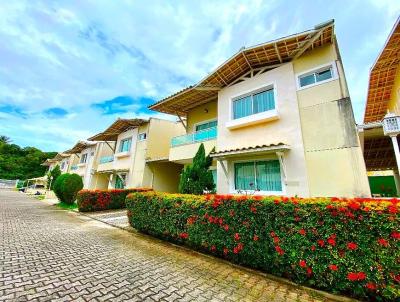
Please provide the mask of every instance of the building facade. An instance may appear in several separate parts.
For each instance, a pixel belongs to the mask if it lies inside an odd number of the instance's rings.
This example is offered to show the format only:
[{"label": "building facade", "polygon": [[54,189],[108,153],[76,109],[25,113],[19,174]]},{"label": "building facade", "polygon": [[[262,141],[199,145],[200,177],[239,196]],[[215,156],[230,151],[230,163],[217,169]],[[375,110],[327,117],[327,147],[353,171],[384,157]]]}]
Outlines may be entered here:
[{"label": "building facade", "polygon": [[334,31],[334,25],[332,21],[317,26],[311,30],[241,50],[198,83],[152,105],[150,109],[177,115],[186,130],[186,134],[172,138],[168,161],[180,164],[189,164],[201,142],[213,158],[218,194],[253,193],[273,195],[305,196],[370,196],[366,172],[341,59]]}]

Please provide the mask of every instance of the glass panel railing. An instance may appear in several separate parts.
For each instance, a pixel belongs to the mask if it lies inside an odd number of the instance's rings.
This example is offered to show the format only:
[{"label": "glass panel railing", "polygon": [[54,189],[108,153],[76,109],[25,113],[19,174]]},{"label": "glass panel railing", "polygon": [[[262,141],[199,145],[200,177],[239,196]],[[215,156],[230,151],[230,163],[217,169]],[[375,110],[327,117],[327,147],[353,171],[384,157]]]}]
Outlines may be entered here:
[{"label": "glass panel railing", "polygon": [[77,170],[78,168],[78,166],[76,165],[72,165],[71,168],[71,170]]},{"label": "glass panel railing", "polygon": [[114,156],[103,156],[105,157],[101,157],[100,160],[100,164],[108,163],[109,162],[113,162],[114,160]]},{"label": "glass panel railing", "polygon": [[171,142],[171,146],[173,147],[181,145],[194,143],[213,139],[216,139],[217,135],[217,127],[213,127],[208,129],[189,134],[176,137],[172,138]]}]

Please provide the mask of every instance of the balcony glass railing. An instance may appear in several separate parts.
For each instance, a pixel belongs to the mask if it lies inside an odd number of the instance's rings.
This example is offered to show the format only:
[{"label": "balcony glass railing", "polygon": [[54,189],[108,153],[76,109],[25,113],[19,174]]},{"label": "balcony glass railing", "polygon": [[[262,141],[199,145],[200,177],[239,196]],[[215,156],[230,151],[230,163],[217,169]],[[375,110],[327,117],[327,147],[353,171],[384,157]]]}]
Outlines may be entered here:
[{"label": "balcony glass railing", "polygon": [[108,163],[109,162],[113,162],[114,160],[114,156],[103,156],[105,157],[101,157],[100,160],[100,164]]},{"label": "balcony glass railing", "polygon": [[77,170],[78,169],[78,165],[72,165],[71,168],[71,170]]},{"label": "balcony glass railing", "polygon": [[217,127],[213,127],[208,129],[189,134],[176,137],[172,138],[171,142],[171,146],[173,147],[181,145],[190,144],[198,142],[200,142],[208,140],[216,139],[217,135]]}]

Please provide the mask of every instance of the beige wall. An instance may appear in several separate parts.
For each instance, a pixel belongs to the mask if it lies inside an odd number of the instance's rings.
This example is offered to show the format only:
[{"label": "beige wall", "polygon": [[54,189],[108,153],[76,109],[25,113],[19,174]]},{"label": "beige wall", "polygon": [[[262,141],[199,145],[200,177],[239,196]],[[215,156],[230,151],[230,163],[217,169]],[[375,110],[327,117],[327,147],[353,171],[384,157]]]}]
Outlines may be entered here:
[{"label": "beige wall", "polygon": [[329,45],[308,52],[293,62],[294,69],[296,76],[325,64],[332,63],[338,74],[338,78],[322,84],[297,90],[297,95],[300,111],[302,132],[304,144],[311,196],[344,196],[348,197],[359,196],[370,196],[370,192],[362,153],[354,119],[351,102],[348,96],[347,87],[339,55],[334,45]]},{"label": "beige wall", "polygon": [[[201,143],[193,143],[191,144],[181,145],[179,146],[171,147],[169,155],[169,159],[170,161],[182,164],[187,164],[192,162],[192,160],[197,152]],[[212,149],[216,147],[216,140],[207,140],[209,141],[204,141],[202,142],[204,146],[206,154],[210,153]]]},{"label": "beige wall", "polygon": [[144,186],[147,187],[152,187],[155,191],[175,193],[178,192],[179,179],[181,171],[182,171],[183,165],[173,163],[169,162],[162,162],[158,163],[149,163],[148,165],[150,173],[150,177],[146,179]]},{"label": "beige wall", "polygon": [[389,111],[398,115],[400,115],[400,65],[399,65],[396,72],[394,84],[392,89],[391,94],[390,100],[388,104],[388,109]]},{"label": "beige wall", "polygon": [[195,129],[195,125],[206,121],[213,120],[217,119],[218,114],[217,101],[213,101],[208,103],[207,103],[194,108],[194,109],[190,110],[187,115],[187,133],[193,133]]},{"label": "beige wall", "polygon": [[[288,195],[309,196],[307,173],[301,131],[299,114],[296,93],[296,85],[292,63],[287,63],[280,67],[254,77],[245,81],[221,90],[218,97],[218,126],[217,151],[268,144],[284,143],[290,145],[290,150],[284,156],[284,161],[287,168],[287,182],[285,186],[285,190]],[[244,93],[259,89],[264,86],[268,86],[273,84],[276,95],[275,102],[279,118],[275,120],[231,130],[226,127],[226,123],[231,120],[231,103],[233,98],[239,96]],[[218,177],[217,184],[218,193],[232,193],[234,188],[233,179],[233,167],[232,163],[237,160],[232,158],[224,163],[228,170],[228,177],[226,177],[220,164],[218,164],[217,173]],[[257,159],[266,159],[277,158],[276,155],[269,154],[260,157]],[[255,156],[242,156],[241,160],[253,160]]]}]

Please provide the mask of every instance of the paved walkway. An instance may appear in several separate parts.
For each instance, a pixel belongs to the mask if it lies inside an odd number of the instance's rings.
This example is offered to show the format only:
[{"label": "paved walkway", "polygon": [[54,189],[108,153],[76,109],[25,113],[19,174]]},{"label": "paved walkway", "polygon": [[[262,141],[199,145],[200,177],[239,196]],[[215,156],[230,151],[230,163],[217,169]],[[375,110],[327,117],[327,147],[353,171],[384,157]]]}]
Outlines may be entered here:
[{"label": "paved walkway", "polygon": [[320,297],[312,296],[308,291],[269,279],[259,274],[230,265],[226,262],[189,251],[140,234],[118,229],[80,214],[63,210],[16,192],[0,191],[0,301],[174,301],[329,301]]}]

